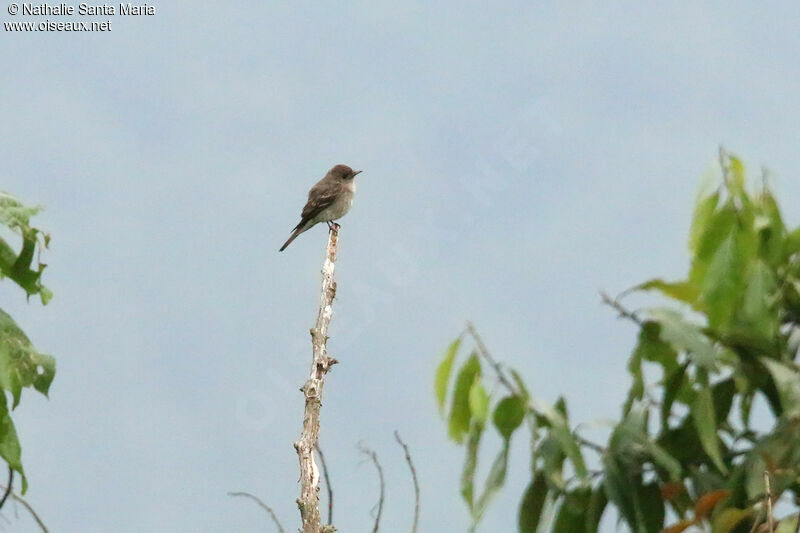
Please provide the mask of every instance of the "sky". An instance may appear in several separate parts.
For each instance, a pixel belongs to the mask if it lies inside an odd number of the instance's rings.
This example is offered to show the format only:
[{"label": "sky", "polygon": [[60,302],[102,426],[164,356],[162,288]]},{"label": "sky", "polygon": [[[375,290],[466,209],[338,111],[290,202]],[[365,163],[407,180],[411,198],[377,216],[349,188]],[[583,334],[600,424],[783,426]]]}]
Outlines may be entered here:
[{"label": "sky", "polygon": [[[672,2],[667,6],[628,2],[293,2],[236,1],[223,4],[155,1],[153,16],[48,17],[53,20],[112,20],[112,32],[0,32],[1,189],[47,209],[34,222],[53,235],[44,282],[56,295],[46,308],[7,281],[0,283],[0,302],[42,351],[56,356],[58,369],[49,400],[27,390],[15,416],[30,486],[26,497],[53,532],[169,532],[275,531],[266,514],[251,502],[226,496],[229,491],[250,491],[272,506],[288,532],[297,528],[298,464],[292,444],[301,431],[303,403],[298,389],[307,377],[326,231],[323,225],[303,234],[283,254],[277,251],[296,223],[308,189],[337,162],[361,169],[354,208],[341,222],[337,293],[328,351],[339,360],[325,385],[321,438],[335,493],[334,523],[343,531],[370,531],[379,482],[358,448],[359,443],[376,451],[385,471],[387,490],[382,532],[410,531],[414,490],[394,430],[408,443],[423,487],[420,531],[465,532],[469,517],[457,490],[464,450],[449,441],[432,392],[433,373],[446,345],[472,320],[497,358],[518,369],[536,396],[549,402],[564,394],[574,423],[616,418],[630,382],[624,368],[637,332],[600,303],[599,290],[615,293],[651,277],[677,278],[687,270],[687,231],[698,184],[722,145],[741,156],[754,177],[766,166],[790,224],[800,224],[798,61],[800,6],[795,2]],[[508,482],[487,514],[480,531],[514,532],[517,503],[530,474],[525,442],[518,436],[512,448]],[[38,530],[23,510],[6,506],[1,530],[16,533]],[[8,14],[4,3],[0,22],[48,19]]]}]

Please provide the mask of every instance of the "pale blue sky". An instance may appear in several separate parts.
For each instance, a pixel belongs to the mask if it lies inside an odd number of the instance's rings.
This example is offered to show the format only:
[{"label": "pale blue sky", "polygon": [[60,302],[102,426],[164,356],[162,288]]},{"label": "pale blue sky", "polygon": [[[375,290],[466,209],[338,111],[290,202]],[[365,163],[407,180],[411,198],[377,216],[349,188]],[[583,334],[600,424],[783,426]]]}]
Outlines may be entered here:
[{"label": "pale blue sky", "polygon": [[[336,162],[364,170],[354,208],[342,222],[337,300],[329,350],[340,360],[325,389],[322,441],[336,489],[336,525],[343,531],[368,531],[378,482],[356,450],[359,440],[377,451],[386,469],[388,488],[384,532],[409,531],[413,496],[408,473],[391,432],[398,428],[412,449],[423,487],[422,531],[465,532],[468,517],[457,490],[463,451],[448,441],[433,400],[431,378],[443,348],[471,318],[497,356],[520,370],[537,396],[551,401],[565,393],[575,422],[616,417],[629,382],[625,366],[636,332],[599,304],[598,289],[616,292],[653,275],[680,276],[687,260],[685,238],[697,184],[721,143],[742,156],[752,170],[768,164],[790,223],[800,223],[799,100],[800,5],[674,2],[668,8],[639,3],[473,2],[231,2],[219,5],[173,0],[156,3],[157,16],[114,20],[111,34],[0,33],[2,189],[48,209],[36,222],[54,235],[45,282],[56,293],[51,305],[26,304],[17,287],[0,283],[3,304],[42,350],[57,356],[58,370],[49,401],[28,393],[15,414],[31,487],[28,497],[54,532],[188,532],[271,531],[267,518],[255,505],[225,496],[231,490],[250,490],[273,506],[289,532],[297,527],[297,459],[291,444],[301,429],[302,396],[297,390],[307,373],[325,230],[315,227],[280,255],[277,250],[295,224],[308,188]],[[521,438],[513,448],[510,481],[487,516],[482,531],[511,532],[529,464]],[[27,517],[6,511],[8,531],[35,531]]]}]

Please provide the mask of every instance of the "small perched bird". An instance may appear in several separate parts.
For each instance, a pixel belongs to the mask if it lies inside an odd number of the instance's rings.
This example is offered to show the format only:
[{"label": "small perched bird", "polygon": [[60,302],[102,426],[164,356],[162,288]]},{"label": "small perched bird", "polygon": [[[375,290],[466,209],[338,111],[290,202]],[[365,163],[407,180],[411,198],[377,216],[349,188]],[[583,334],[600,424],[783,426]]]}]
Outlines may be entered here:
[{"label": "small perched bird", "polygon": [[325,177],[313,186],[308,193],[308,200],[301,214],[301,220],[293,230],[289,238],[279,250],[282,251],[299,235],[320,222],[326,222],[330,228],[335,225],[334,221],[344,216],[350,209],[356,189],[354,177],[362,171],[354,171],[348,165],[338,164],[328,171]]}]

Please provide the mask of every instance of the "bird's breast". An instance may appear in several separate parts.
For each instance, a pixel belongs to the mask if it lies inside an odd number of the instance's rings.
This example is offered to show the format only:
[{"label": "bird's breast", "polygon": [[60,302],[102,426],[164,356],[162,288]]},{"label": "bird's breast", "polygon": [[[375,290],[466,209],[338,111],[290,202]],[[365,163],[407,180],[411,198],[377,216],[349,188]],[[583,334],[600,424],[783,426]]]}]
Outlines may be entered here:
[{"label": "bird's breast", "polygon": [[339,194],[337,198],[320,216],[320,220],[335,220],[345,215],[349,210],[353,200],[354,194],[351,190],[345,189]]}]

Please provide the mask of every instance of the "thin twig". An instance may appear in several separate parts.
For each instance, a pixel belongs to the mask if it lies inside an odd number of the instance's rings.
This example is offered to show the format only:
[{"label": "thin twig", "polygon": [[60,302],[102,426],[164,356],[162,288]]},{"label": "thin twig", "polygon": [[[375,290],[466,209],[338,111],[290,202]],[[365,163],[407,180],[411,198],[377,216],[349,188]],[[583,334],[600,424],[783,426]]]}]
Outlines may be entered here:
[{"label": "thin twig", "polygon": [[772,496],[770,482],[770,476],[768,471],[764,471],[764,474],[766,506],[768,529],[769,533],[774,531],[773,517],[772,500]]},{"label": "thin twig", "polygon": [[506,376],[502,366],[491,354],[474,326],[471,322],[467,322],[467,330],[474,340],[480,354],[493,368],[500,383],[506,387],[514,396],[521,396],[521,394]]},{"label": "thin twig", "polygon": [[[34,519],[44,533],[49,533],[47,528],[41,519],[31,506],[23,498],[12,492],[11,492],[10,496],[13,500],[18,502],[22,504],[28,511]],[[0,486],[4,490],[7,488]]]},{"label": "thin twig", "polygon": [[235,497],[245,497],[249,498],[253,500],[261,507],[268,512],[280,532],[281,533],[286,533],[282,526],[279,520],[273,510],[261,500],[257,497],[249,493],[245,492],[229,492],[228,495]]},{"label": "thin twig", "polygon": [[412,533],[417,533],[420,505],[420,491],[418,482],[417,473],[410,454],[409,449],[405,442],[401,438],[399,432],[395,430],[394,434],[397,441],[403,449],[405,454],[405,458],[411,472],[415,494],[415,499],[414,518],[412,528]]},{"label": "thin twig", "polygon": [[376,452],[367,448],[362,445],[359,445],[360,451],[371,459],[378,472],[380,487],[380,492],[379,499],[376,505],[377,509],[374,526],[372,531],[375,533],[379,532],[380,521],[384,504],[385,492],[385,482],[382,468],[378,460]]},{"label": "thin twig", "polygon": [[9,466],[8,469],[9,472],[7,486],[3,495],[0,501],[0,510],[7,500],[12,491],[13,479],[13,470],[11,466]]},{"label": "thin twig", "polygon": [[631,320],[640,326],[643,325],[643,321],[637,316],[635,312],[631,311],[626,308],[616,299],[612,298],[605,292],[601,291],[600,293],[603,303],[611,307],[618,312],[619,316]]},{"label": "thin twig", "polygon": [[328,371],[337,361],[328,356],[326,344],[328,339],[327,335],[332,315],[332,306],[336,291],[336,284],[334,280],[334,272],[338,239],[338,226],[333,225],[329,232],[325,258],[322,269],[322,282],[319,309],[315,327],[310,330],[312,339],[313,359],[309,377],[301,389],[305,397],[305,405],[302,431],[300,437],[294,444],[300,464],[301,495],[297,502],[301,514],[303,533],[316,533],[333,530],[332,526],[322,526],[319,508],[319,489],[320,473],[314,457],[314,450],[318,441],[320,429],[320,411],[324,381]]},{"label": "thin twig", "polygon": [[11,493],[14,500],[22,504],[28,511],[32,516],[44,533],[49,533],[47,528],[41,519],[28,502],[23,499],[15,494]]},{"label": "thin twig", "polygon": [[316,444],[316,450],[319,455],[326,487],[328,498],[328,513],[327,524],[332,525],[333,507],[333,489],[330,480],[329,473],[323,452],[318,443]]},{"label": "thin twig", "polygon": [[[467,331],[474,339],[479,353],[492,367],[496,374],[498,381],[513,395],[523,399],[523,393],[517,389],[506,376],[502,364],[497,361],[491,354],[474,326],[471,322],[467,322]],[[581,443],[597,451],[602,454],[606,451],[604,447],[581,437],[576,436]],[[540,412],[536,409],[528,401],[527,408],[540,416]],[[607,298],[605,294],[602,295]]]},{"label": "thin twig", "polygon": [[604,454],[607,450],[601,445],[596,443],[576,434],[573,434],[579,444],[583,445],[595,451],[600,454]]}]

